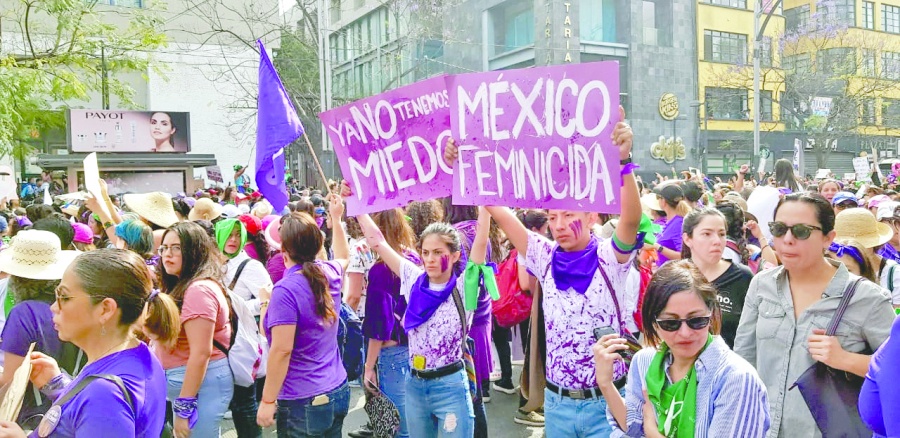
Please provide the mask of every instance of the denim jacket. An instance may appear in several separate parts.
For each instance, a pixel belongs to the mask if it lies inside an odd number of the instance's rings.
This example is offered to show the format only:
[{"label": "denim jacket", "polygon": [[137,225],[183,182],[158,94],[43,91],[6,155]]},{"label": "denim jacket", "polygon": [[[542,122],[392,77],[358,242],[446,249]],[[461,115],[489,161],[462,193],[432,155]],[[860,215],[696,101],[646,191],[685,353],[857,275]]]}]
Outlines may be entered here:
[{"label": "denim jacket", "polygon": [[[825,329],[833,316],[848,285],[856,279],[840,262],[828,261],[838,269],[820,299],[809,307],[796,319],[787,271],[782,267],[768,270],[756,275],[750,283],[736,337],[734,351],[756,366],[760,376],[767,386],[772,425],[767,437],[813,438],[822,436],[799,390],[791,387],[804,371],[815,363],[808,351],[808,339],[814,329]],[[837,329],[836,335],[843,349],[850,352],[870,354],[884,342],[889,335],[894,316],[888,292],[873,282],[865,281],[860,284]]]}]

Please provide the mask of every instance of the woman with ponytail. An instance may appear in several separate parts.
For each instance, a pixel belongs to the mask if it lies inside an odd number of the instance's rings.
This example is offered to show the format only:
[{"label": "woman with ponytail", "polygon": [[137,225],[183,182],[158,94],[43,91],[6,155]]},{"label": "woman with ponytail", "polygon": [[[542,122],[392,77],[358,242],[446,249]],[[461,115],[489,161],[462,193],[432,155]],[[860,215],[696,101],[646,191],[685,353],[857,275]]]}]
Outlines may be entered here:
[{"label": "woman with ponytail", "polygon": [[668,261],[681,259],[682,242],[681,238],[683,219],[692,209],[686,200],[682,187],[677,183],[668,183],[654,189],[661,211],[665,212],[668,219],[666,224],[658,236],[655,244],[645,244],[644,249],[655,249],[658,254],[657,267]]},{"label": "woman with ponytail", "polygon": [[[323,248],[324,238],[314,218],[305,213],[295,212],[283,217],[279,232],[286,270],[283,279],[276,284],[271,294],[271,305],[263,300],[263,324],[270,347],[265,384],[256,422],[264,428],[276,424],[275,415],[277,409],[277,433],[279,437],[341,437],[343,421],[349,410],[350,392],[337,341],[343,273],[348,264],[349,250],[342,224],[334,225],[334,261],[317,261],[317,255]],[[329,209],[332,218],[342,218],[344,207],[340,197],[331,195]]]}]

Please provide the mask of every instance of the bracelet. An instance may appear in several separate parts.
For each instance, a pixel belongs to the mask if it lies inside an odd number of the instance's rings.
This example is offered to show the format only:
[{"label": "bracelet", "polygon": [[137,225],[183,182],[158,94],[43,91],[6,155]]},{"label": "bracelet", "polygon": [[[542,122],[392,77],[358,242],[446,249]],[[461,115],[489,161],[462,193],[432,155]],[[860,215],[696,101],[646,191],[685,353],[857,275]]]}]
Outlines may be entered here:
[{"label": "bracelet", "polygon": [[113,222],[109,221],[105,222],[104,221],[103,226],[104,230],[114,227],[115,225]]},{"label": "bracelet", "polygon": [[267,401],[263,399],[261,401],[262,404],[268,404],[272,405],[277,403],[275,402],[278,400],[268,401]]},{"label": "bracelet", "polygon": [[72,381],[72,377],[68,375],[64,370],[61,373],[55,376],[50,380],[44,386],[40,388],[40,391],[50,399],[55,400]]},{"label": "bracelet", "polygon": [[267,307],[269,306],[270,301],[268,300],[263,300],[261,301],[260,302],[260,308]]},{"label": "bracelet", "polygon": [[197,401],[198,397],[178,397],[172,404],[174,413],[180,418],[187,419],[189,428],[193,428],[198,419]]},{"label": "bracelet", "polygon": [[612,238],[612,246],[615,251],[619,253],[624,255],[632,253],[636,249],[636,244],[629,245],[624,243],[620,241],[615,233],[613,233]]},{"label": "bracelet", "polygon": [[632,174],[636,170],[640,168],[640,166],[636,164],[629,162],[622,167],[620,174],[623,178],[625,175]]}]

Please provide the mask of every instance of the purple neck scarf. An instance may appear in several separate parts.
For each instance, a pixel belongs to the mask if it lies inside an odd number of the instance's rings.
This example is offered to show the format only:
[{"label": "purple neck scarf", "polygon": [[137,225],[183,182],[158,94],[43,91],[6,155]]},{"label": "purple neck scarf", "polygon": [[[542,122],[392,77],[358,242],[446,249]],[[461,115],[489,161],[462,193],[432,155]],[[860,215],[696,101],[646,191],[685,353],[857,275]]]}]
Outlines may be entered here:
[{"label": "purple neck scarf", "polygon": [[409,299],[404,319],[404,329],[407,333],[429,320],[440,305],[446,301],[456,286],[457,280],[456,272],[452,272],[449,281],[442,290],[436,291],[429,288],[429,281],[427,273],[422,273],[416,281],[412,288]]},{"label": "purple neck scarf", "polygon": [[585,294],[595,274],[599,268],[599,258],[597,253],[599,242],[598,238],[592,235],[588,246],[583,250],[579,251],[567,252],[558,247],[553,253],[551,265],[554,280],[558,291],[562,292],[572,288],[579,294]]}]

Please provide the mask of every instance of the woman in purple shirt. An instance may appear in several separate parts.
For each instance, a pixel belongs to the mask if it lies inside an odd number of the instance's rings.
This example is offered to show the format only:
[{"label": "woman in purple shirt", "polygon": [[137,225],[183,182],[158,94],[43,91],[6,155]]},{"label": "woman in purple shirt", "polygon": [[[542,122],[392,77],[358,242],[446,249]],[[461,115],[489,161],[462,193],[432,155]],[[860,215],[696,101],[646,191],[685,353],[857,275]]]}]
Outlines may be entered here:
[{"label": "woman in purple shirt", "polygon": [[[66,270],[56,294],[56,303],[52,306],[54,324],[58,327],[60,339],[71,342],[83,350],[89,361],[75,379],[60,370],[55,360],[41,353],[31,353],[32,368],[31,381],[55,402],[31,437],[159,437],[165,422],[166,378],[160,363],[147,346],[132,335],[132,328],[141,316],[148,302],[167,298],[151,293],[152,283],[150,273],[141,257],[132,252],[118,249],[101,249],[81,254]],[[0,437],[24,437],[25,433],[13,423],[3,421],[0,425]]]},{"label": "woman in purple shirt", "polygon": [[[283,279],[276,284],[272,292],[270,303],[262,302],[261,307],[265,313],[263,323],[270,348],[262,399],[258,410],[257,421],[260,426],[267,427],[275,424],[275,413],[277,409],[277,432],[279,437],[292,438],[314,437],[341,438],[343,421],[349,410],[350,391],[337,344],[338,319],[341,300],[341,280],[348,263],[349,250],[342,225],[334,226],[334,260],[326,262],[316,260],[316,256],[323,247],[324,238],[313,218],[306,213],[294,212],[282,219],[280,234],[286,269]],[[344,209],[342,199],[333,195],[330,200],[330,213],[332,218],[342,218]]]},{"label": "woman in purple shirt", "polygon": [[681,260],[683,218],[693,210],[685,199],[684,191],[678,183],[668,183],[654,189],[660,207],[659,209],[665,212],[668,219],[664,227],[658,236],[655,245],[645,244],[644,249],[655,249],[658,254],[657,267],[669,260]]},{"label": "woman in purple shirt", "polygon": [[[426,228],[422,235],[421,250],[424,269],[407,260],[386,244],[384,236],[366,214],[358,218],[369,245],[401,280],[401,293],[409,302],[402,322],[409,339],[411,371],[406,384],[406,411],[409,434],[413,437],[439,436],[472,438],[475,428],[475,415],[462,358],[463,334],[462,308],[465,291],[460,260],[460,233],[448,223],[435,223]],[[478,228],[469,259],[471,263],[484,265],[490,220],[486,211],[480,211]],[[471,325],[471,314],[464,314],[466,327]]]}]

